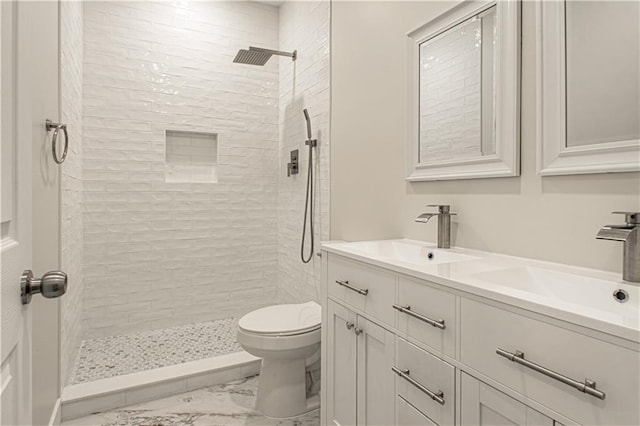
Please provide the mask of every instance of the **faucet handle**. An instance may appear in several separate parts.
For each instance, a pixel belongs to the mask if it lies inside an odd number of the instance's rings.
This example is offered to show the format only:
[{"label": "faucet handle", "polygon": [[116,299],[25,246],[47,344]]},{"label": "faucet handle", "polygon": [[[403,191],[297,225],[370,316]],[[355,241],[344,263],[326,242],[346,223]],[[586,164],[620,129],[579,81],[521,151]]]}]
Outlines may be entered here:
[{"label": "faucet handle", "polygon": [[627,225],[640,225],[640,212],[617,211],[615,211],[611,213],[614,214],[624,214],[625,216],[625,221]]},{"label": "faucet handle", "polygon": [[450,206],[448,205],[437,205],[431,204],[433,205],[427,205],[427,207],[437,207],[438,209],[438,214],[444,214],[453,215],[457,215],[457,213],[450,213]]}]

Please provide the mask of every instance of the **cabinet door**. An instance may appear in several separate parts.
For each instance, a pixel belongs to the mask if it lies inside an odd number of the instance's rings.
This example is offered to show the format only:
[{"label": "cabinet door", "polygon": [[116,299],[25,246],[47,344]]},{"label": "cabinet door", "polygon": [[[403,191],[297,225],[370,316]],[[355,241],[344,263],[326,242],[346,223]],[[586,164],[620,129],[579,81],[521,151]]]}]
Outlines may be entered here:
[{"label": "cabinet door", "polygon": [[396,400],[396,418],[397,416],[396,426],[439,426],[431,420],[403,398],[398,396]]},{"label": "cabinet door", "polygon": [[327,365],[328,369],[327,376],[327,417],[329,425],[351,426],[356,425],[356,383],[357,339],[354,331],[357,320],[356,315],[347,308],[328,300],[328,343],[327,352],[328,356]]},{"label": "cabinet door", "polygon": [[461,401],[461,425],[488,426],[554,426],[553,420],[539,412],[483,383],[469,375],[463,373],[462,378]]},{"label": "cabinet door", "polygon": [[358,316],[357,338],[358,342],[357,377],[357,425],[382,425],[386,426],[394,424],[395,386],[394,374],[392,370],[394,358],[394,334],[372,322]]}]

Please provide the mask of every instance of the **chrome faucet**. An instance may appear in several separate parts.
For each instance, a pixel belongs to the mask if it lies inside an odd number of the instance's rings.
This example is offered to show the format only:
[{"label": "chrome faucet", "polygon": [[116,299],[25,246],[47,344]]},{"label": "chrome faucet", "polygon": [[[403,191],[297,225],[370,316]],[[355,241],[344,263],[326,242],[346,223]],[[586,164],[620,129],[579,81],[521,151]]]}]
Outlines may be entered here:
[{"label": "chrome faucet", "polygon": [[640,283],[640,212],[613,212],[613,214],[625,214],[625,225],[607,225],[602,227],[595,238],[599,239],[624,242],[623,263],[623,280],[635,283]]},{"label": "chrome faucet", "polygon": [[457,213],[450,213],[450,205],[429,205],[426,207],[438,207],[438,213],[423,213],[415,219],[415,222],[422,223],[427,223],[432,217],[437,216],[438,218],[438,237],[437,248],[450,248],[451,230],[451,216]]}]

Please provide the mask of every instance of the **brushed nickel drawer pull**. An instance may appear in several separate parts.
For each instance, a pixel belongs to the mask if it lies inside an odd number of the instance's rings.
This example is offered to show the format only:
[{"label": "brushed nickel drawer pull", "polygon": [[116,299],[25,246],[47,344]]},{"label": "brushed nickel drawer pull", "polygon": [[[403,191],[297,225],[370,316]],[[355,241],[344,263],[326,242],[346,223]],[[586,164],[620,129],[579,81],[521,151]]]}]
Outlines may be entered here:
[{"label": "brushed nickel drawer pull", "polygon": [[580,391],[602,400],[605,400],[606,394],[596,388],[596,382],[586,378],[584,382],[580,382],[539,365],[525,359],[525,354],[517,349],[515,353],[509,352],[499,348],[495,351],[499,355],[506,358],[511,361],[524,366],[549,377],[559,381]]},{"label": "brushed nickel drawer pull", "polygon": [[444,395],[442,391],[433,392],[418,382],[410,376],[410,370],[401,370],[394,366],[393,365],[392,371],[409,382],[411,384],[427,395],[432,399],[442,405],[445,405]]},{"label": "brushed nickel drawer pull", "polygon": [[354,287],[349,284],[349,281],[345,280],[344,281],[336,280],[335,282],[338,284],[347,288],[362,295],[367,295],[369,290],[367,289],[361,289]]},{"label": "brushed nickel drawer pull", "polygon": [[404,313],[415,318],[427,323],[434,327],[436,327],[442,330],[446,329],[445,322],[443,319],[434,320],[419,314],[411,310],[411,308],[409,305],[405,306],[400,306],[393,303],[392,307],[400,312]]}]

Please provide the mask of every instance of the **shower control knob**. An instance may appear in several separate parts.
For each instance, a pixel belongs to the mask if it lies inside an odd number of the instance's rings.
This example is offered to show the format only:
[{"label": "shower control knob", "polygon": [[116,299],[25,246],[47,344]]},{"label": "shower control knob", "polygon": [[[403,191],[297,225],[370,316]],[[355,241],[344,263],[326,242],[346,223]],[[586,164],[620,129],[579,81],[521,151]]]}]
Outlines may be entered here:
[{"label": "shower control knob", "polygon": [[32,295],[40,293],[44,298],[56,298],[61,296],[66,293],[68,279],[67,274],[61,271],[51,271],[46,273],[40,279],[34,278],[31,270],[25,270],[22,275],[21,280],[21,296],[22,304],[29,304],[31,300]]}]

